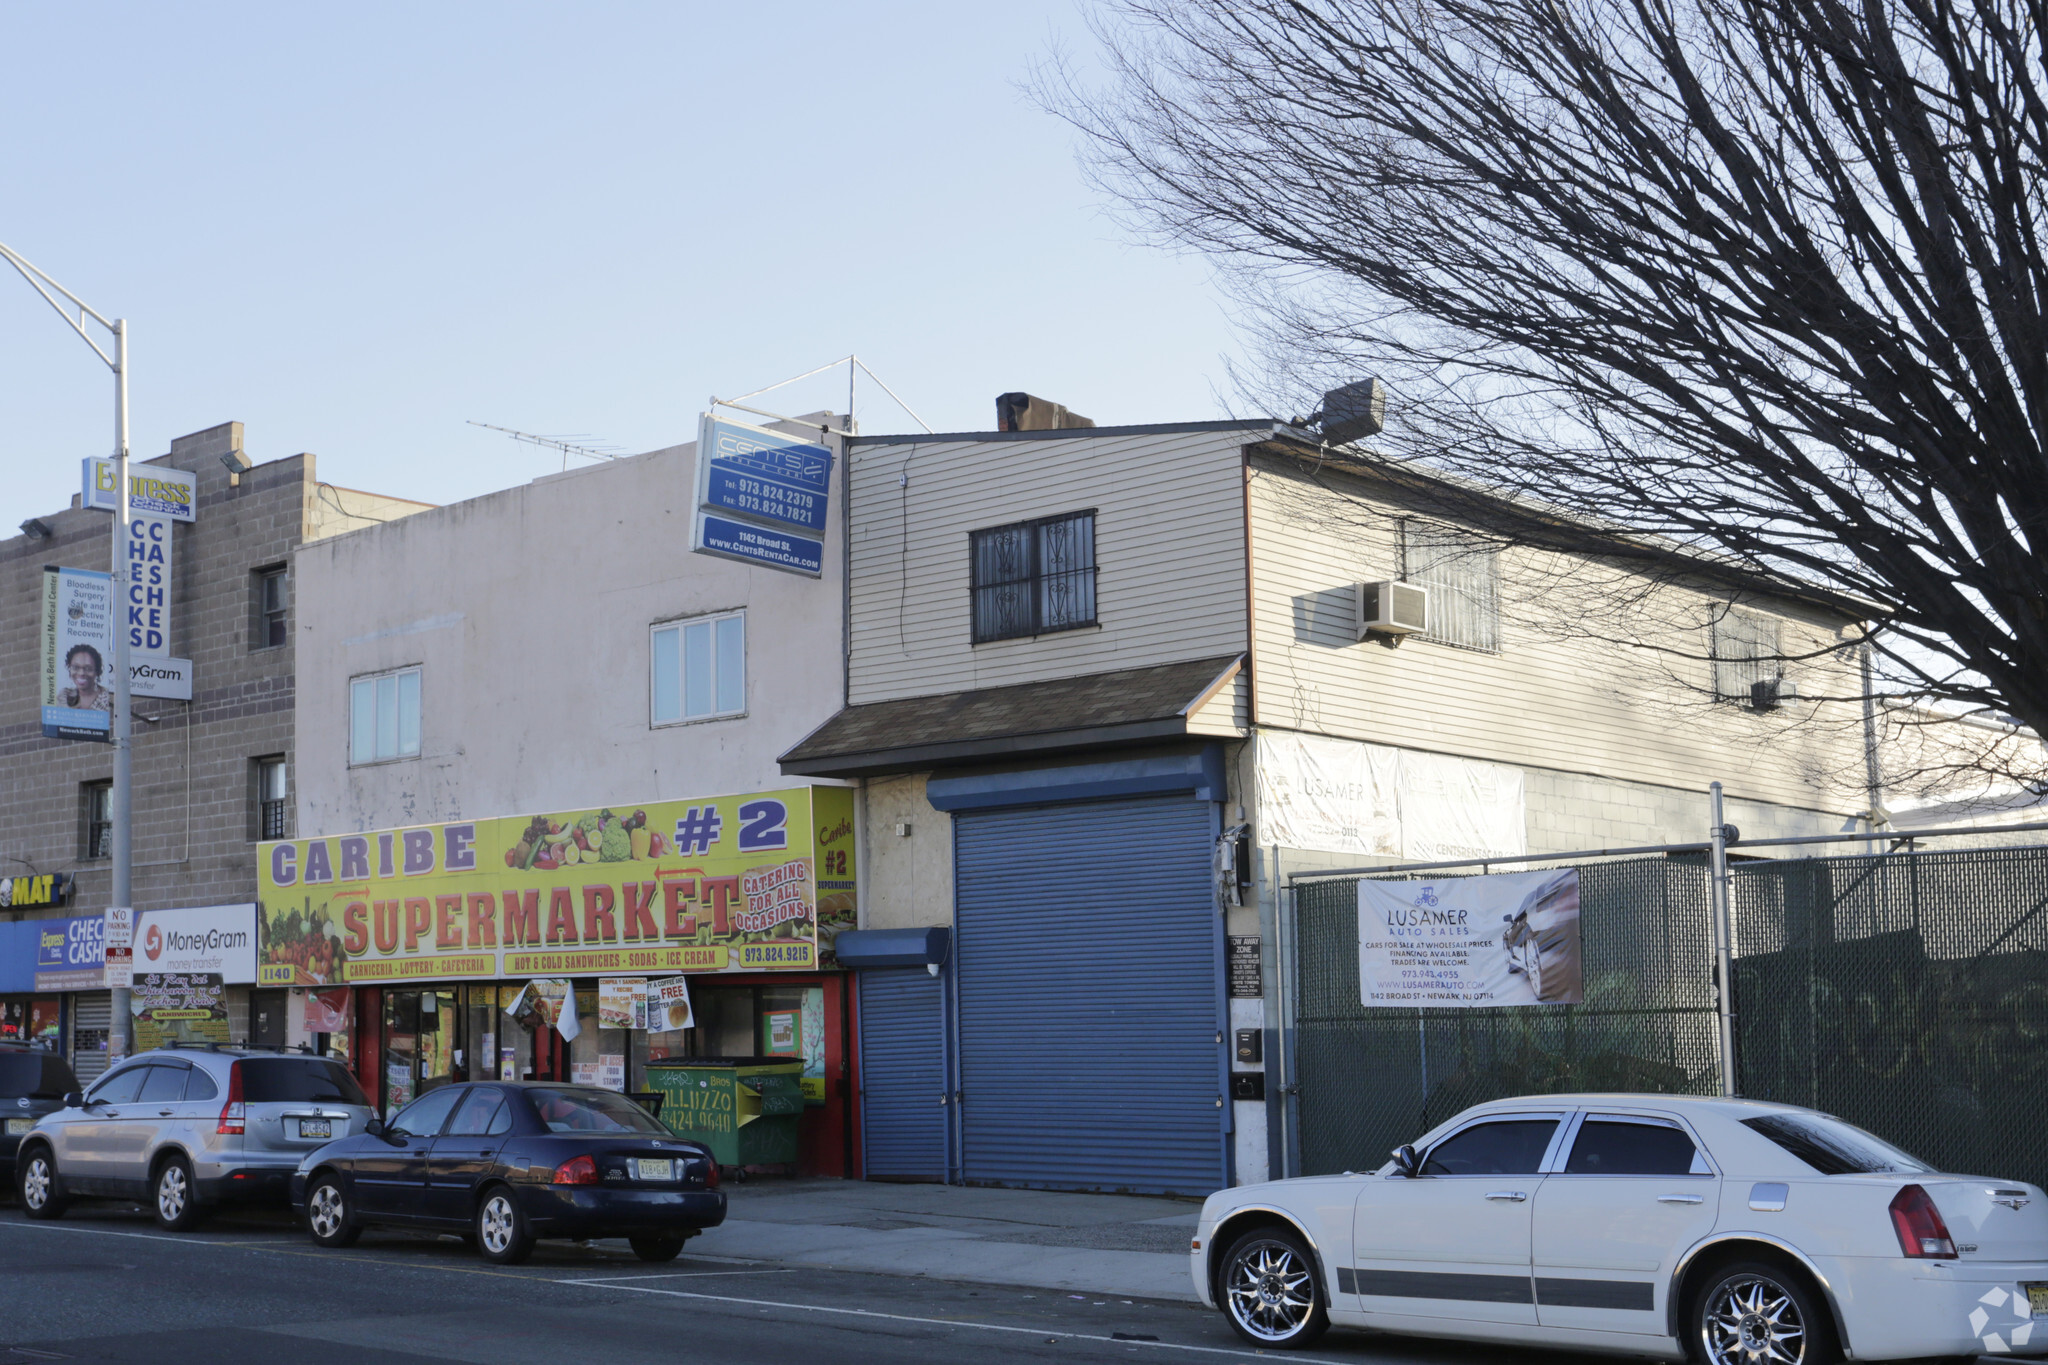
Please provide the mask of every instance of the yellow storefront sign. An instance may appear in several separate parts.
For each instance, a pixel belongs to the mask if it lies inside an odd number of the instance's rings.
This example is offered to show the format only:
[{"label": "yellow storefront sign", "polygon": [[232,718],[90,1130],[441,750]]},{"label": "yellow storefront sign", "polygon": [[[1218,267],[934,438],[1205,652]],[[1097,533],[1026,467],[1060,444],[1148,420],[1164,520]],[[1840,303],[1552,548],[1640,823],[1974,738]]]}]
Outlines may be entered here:
[{"label": "yellow storefront sign", "polygon": [[828,937],[855,921],[850,789],[800,788],[783,791],[438,824],[262,844],[259,984],[306,985],[470,978],[817,969],[822,915]]}]

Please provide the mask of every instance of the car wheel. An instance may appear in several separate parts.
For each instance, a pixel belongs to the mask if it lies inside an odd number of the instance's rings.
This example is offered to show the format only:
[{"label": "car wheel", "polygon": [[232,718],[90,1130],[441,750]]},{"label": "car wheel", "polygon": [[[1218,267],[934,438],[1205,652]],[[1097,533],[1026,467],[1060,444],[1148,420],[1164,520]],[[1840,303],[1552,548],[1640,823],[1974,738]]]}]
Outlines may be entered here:
[{"label": "car wheel", "polygon": [[153,1182],[154,1217],[159,1226],[170,1231],[188,1231],[200,1221],[201,1211],[197,1201],[197,1193],[190,1164],[183,1157],[173,1156],[162,1163]]},{"label": "car wheel", "polygon": [[1777,1365],[1834,1365],[1840,1358],[1827,1312],[1799,1276],[1769,1262],[1743,1262],[1724,1267],[1695,1295],[1688,1318],[1691,1328],[1688,1345],[1697,1360],[1709,1365],[1750,1365],[1761,1360]]},{"label": "car wheel", "polygon": [[686,1237],[671,1235],[642,1235],[629,1237],[629,1242],[636,1256],[643,1261],[656,1262],[672,1261],[680,1254],[686,1243]]},{"label": "car wheel", "polygon": [[478,1208],[476,1218],[476,1237],[479,1253],[487,1260],[500,1264],[519,1264],[531,1255],[535,1241],[526,1218],[510,1188],[499,1184],[486,1191]]},{"label": "car wheel", "polygon": [[62,1193],[53,1159],[47,1148],[38,1147],[20,1161],[17,1178],[17,1190],[24,1213],[31,1219],[53,1219],[61,1217],[69,1203]]},{"label": "car wheel", "polygon": [[1240,1338],[1258,1346],[1291,1348],[1306,1346],[1320,1337],[1329,1325],[1327,1307],[1314,1258],[1303,1241],[1293,1230],[1263,1226],[1240,1237],[1225,1254],[1219,1284],[1223,1311]]},{"label": "car wheel", "polygon": [[320,1246],[338,1249],[353,1245],[361,1235],[361,1226],[355,1219],[338,1177],[329,1175],[318,1178],[308,1193],[306,1207],[308,1228],[313,1241]]}]

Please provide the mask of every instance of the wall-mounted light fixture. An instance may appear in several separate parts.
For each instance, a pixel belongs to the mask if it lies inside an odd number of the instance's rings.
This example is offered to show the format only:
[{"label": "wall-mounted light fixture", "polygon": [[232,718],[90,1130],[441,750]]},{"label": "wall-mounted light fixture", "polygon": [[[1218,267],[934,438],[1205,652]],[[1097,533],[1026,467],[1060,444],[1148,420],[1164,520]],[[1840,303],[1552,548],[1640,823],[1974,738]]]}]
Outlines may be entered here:
[{"label": "wall-mounted light fixture", "polygon": [[26,535],[32,539],[47,539],[51,537],[53,531],[48,524],[37,518],[32,517],[20,523],[19,529]]}]

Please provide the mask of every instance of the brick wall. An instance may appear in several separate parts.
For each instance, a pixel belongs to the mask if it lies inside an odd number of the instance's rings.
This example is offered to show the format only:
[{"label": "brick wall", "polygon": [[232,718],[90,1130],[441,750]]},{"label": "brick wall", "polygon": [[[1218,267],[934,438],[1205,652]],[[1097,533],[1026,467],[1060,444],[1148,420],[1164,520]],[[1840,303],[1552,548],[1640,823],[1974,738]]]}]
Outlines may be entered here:
[{"label": "brick wall", "polygon": [[[241,441],[237,423],[174,441],[172,453],[147,462],[191,471],[198,476],[197,521],[176,526],[171,654],[193,660],[195,684],[192,702],[136,699],[134,730],[133,901],[138,908],[162,908],[255,900],[253,759],[293,752],[294,647],[253,648],[255,570],[285,563],[305,535],[318,499],[313,456],[301,455],[257,465],[233,488],[218,455]],[[41,517],[54,534],[40,541],[21,534],[0,542],[0,634],[11,646],[0,653],[0,759],[9,780],[0,789],[0,865],[13,873],[69,871],[78,876],[77,901],[58,915],[98,912],[108,903],[111,877],[107,859],[81,859],[81,785],[113,774],[111,746],[41,737],[38,705],[40,591],[44,564],[106,571],[110,565],[111,516],[76,508]],[[0,912],[17,919],[50,912]]]}]

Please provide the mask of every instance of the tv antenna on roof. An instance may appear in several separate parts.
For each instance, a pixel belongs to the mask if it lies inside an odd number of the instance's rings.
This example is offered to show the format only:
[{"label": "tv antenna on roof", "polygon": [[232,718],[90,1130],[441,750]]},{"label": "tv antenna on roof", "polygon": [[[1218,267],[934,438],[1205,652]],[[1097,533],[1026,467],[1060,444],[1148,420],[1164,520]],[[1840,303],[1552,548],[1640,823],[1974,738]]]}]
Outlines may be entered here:
[{"label": "tv antenna on roof", "polygon": [[578,442],[594,439],[585,433],[570,434],[576,439],[528,433],[487,423],[470,420],[467,424],[504,433],[517,440],[560,450],[563,455],[562,467],[565,471],[568,455],[599,460],[612,460],[620,457],[621,452],[610,446],[589,446]]},{"label": "tv antenna on roof", "polygon": [[732,408],[771,419],[794,423],[801,419],[757,407],[752,407],[739,400],[753,398],[843,365],[847,366],[848,376],[846,427],[848,434],[858,433],[856,384],[857,372],[865,372],[902,411],[907,414],[929,433],[934,429],[912,410],[855,354],[816,367],[803,373],[731,399],[722,399],[713,394],[709,400],[711,406]]}]

